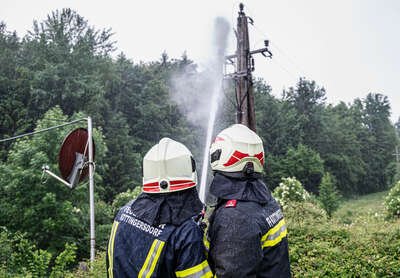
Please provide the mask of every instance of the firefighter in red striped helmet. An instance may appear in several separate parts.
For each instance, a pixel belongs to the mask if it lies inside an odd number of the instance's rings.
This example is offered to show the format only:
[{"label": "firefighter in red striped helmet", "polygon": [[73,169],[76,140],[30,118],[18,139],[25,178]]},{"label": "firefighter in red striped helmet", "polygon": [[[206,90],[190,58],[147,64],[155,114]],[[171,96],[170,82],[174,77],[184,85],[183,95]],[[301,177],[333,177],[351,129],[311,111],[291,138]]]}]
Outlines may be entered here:
[{"label": "firefighter in red striped helmet", "polygon": [[211,167],[214,172],[214,177],[210,187],[210,193],[218,198],[217,205],[209,220],[209,226],[206,245],[209,245],[209,261],[211,268],[217,277],[290,277],[290,266],[288,252],[287,231],[281,208],[261,179],[264,161],[264,151],[261,138],[246,126],[239,124],[235,124],[219,133],[211,147],[210,152]]},{"label": "firefighter in red striped helmet", "polygon": [[196,167],[191,153],[184,145],[169,138],[164,138],[147,152],[143,161],[143,191],[136,200],[131,201],[121,208],[114,221],[108,246],[107,255],[107,269],[108,277],[213,277],[206,258],[205,249],[203,243],[203,232],[194,219],[203,209],[196,190],[197,178]]}]

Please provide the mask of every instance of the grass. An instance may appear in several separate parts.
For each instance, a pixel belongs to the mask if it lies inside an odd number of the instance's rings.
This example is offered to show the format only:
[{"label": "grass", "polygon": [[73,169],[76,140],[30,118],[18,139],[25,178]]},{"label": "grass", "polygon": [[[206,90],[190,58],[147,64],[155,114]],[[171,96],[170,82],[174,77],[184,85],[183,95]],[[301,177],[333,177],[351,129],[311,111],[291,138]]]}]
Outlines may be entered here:
[{"label": "grass", "polygon": [[371,213],[375,214],[376,213],[380,214],[384,213],[384,199],[388,193],[388,191],[384,191],[382,192],[374,193],[366,195],[356,198],[347,200],[343,202],[338,210],[333,217],[338,219],[347,217],[351,216],[352,218],[357,217],[367,216],[371,214]]}]

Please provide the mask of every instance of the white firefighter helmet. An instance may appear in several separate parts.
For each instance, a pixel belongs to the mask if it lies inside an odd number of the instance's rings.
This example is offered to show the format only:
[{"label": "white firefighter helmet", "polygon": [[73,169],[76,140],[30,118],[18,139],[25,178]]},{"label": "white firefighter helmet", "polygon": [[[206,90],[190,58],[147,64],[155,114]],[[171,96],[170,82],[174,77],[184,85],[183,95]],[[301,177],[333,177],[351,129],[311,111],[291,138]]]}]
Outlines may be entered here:
[{"label": "white firefighter helmet", "polygon": [[186,146],[169,138],[163,138],[147,152],[143,160],[143,192],[150,193],[164,193],[173,192],[195,187],[197,183],[197,174],[194,160],[192,154]]},{"label": "white firefighter helmet", "polygon": [[216,137],[210,148],[210,161],[212,170],[217,171],[233,173],[238,172],[249,174],[253,172],[260,173],[263,171],[264,155],[263,143],[260,137],[246,126],[241,124],[235,124],[220,132]]}]

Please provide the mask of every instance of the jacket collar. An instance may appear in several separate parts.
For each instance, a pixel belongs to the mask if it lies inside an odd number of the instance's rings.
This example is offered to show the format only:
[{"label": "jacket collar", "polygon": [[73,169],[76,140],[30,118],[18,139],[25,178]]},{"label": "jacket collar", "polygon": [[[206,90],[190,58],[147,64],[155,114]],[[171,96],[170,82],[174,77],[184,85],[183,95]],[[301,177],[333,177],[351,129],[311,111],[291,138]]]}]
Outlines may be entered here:
[{"label": "jacket collar", "polygon": [[244,201],[251,201],[256,202],[262,204],[267,204],[272,197],[271,193],[264,183],[258,178],[235,178],[229,177],[221,173],[216,173],[212,182],[210,186],[210,193],[212,194],[220,200],[228,200],[232,199]]},{"label": "jacket collar", "polygon": [[189,189],[172,193],[158,194],[151,194],[143,193],[135,200],[131,206],[131,210],[136,216],[138,218],[148,223],[153,226],[157,226],[161,224],[172,224],[178,226],[190,218],[200,213],[202,209],[202,204],[198,196],[196,188]]}]

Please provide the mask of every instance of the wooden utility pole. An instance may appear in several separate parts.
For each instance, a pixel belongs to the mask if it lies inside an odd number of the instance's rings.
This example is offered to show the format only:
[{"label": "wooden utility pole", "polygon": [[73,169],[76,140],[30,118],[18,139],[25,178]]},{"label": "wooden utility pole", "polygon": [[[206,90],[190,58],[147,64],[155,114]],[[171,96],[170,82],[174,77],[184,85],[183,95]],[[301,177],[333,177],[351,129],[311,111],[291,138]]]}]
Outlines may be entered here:
[{"label": "wooden utility pole", "polygon": [[237,109],[236,116],[236,122],[247,126],[254,131],[256,131],[256,124],[254,103],[253,86],[252,76],[251,72],[254,71],[254,60],[252,56],[254,54],[260,53],[264,56],[270,58],[272,57],[272,53],[268,50],[268,40],[265,40],[265,47],[263,48],[251,51],[249,46],[248,23],[253,24],[253,20],[243,12],[244,5],[240,2],[239,9],[239,15],[237,19],[237,28],[235,32],[237,40],[237,47],[236,54],[226,56],[227,63],[236,66],[236,71],[232,74],[227,75],[235,80],[235,92]]},{"label": "wooden utility pole", "polygon": [[398,148],[398,146],[395,147],[396,151],[393,155],[396,156],[396,163],[399,163],[400,161],[400,154]]}]

